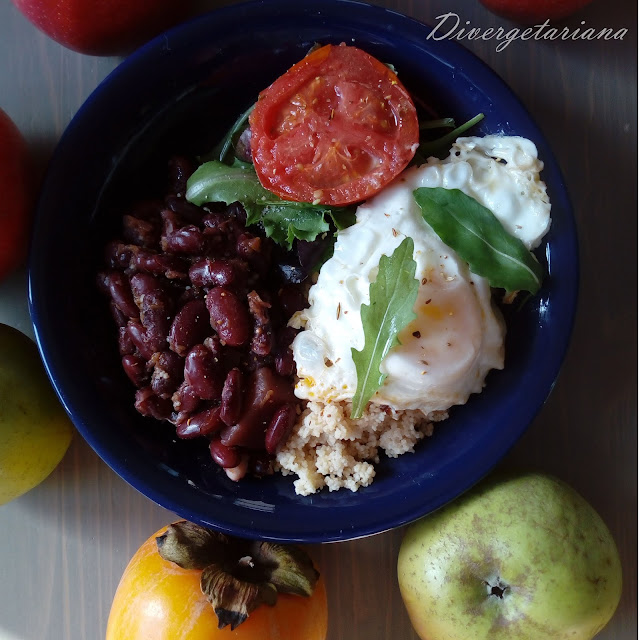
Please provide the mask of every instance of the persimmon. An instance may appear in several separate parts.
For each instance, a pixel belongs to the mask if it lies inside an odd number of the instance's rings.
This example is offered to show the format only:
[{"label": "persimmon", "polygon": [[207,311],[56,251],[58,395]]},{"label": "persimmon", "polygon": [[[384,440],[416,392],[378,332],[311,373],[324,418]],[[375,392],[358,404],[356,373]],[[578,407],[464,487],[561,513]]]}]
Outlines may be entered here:
[{"label": "persimmon", "polygon": [[[191,523],[181,522],[163,528],[146,540],[134,555],[125,570],[115,593],[107,626],[106,640],[223,640],[227,638],[242,640],[326,640],[328,617],[327,597],[324,582],[305,553],[296,547],[235,539]],[[265,564],[260,557],[265,552],[271,555],[274,550],[287,556],[280,565],[288,573],[292,557],[294,565],[302,557],[307,559],[314,575],[309,596],[281,592],[280,585],[273,588],[274,596],[269,607],[269,595],[252,609],[251,598],[264,588],[271,593],[271,571],[274,555]],[[207,567],[186,569],[162,557],[160,549],[164,556],[178,558],[182,564]],[[203,592],[209,570],[208,595]],[[248,571],[258,571],[257,576],[249,576]],[[237,614],[242,609],[249,614]]]}]

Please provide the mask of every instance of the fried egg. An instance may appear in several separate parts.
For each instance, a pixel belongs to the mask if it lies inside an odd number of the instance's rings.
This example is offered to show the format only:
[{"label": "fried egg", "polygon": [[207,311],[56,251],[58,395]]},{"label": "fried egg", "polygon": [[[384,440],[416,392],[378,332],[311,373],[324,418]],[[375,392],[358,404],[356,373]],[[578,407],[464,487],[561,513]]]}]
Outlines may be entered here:
[{"label": "fried egg", "polygon": [[519,238],[530,250],[539,245],[550,224],[550,202],[539,174],[543,166],[534,143],[521,137],[492,136],[459,138],[445,161],[431,158],[426,164],[406,170],[399,178],[357,209],[355,224],[338,233],[333,256],[323,265],[309,293],[309,307],[295,316],[291,324],[305,329],[296,336],[292,348],[299,378],[294,391],[299,398],[323,402],[351,401],[357,389],[357,374],[350,350],[364,348],[365,338],[360,312],[362,304],[369,305],[369,286],[376,278],[381,255],[391,255],[405,237],[412,237],[419,290],[414,309],[417,318],[399,333],[399,343],[383,360],[380,370],[387,378],[370,401],[400,410],[442,411],[467,401],[471,393],[481,392],[490,369],[503,369],[505,326],[499,310],[495,307],[487,280],[470,272],[469,265],[447,246],[424,220],[412,192],[418,187],[458,188],[491,210],[509,233]]}]

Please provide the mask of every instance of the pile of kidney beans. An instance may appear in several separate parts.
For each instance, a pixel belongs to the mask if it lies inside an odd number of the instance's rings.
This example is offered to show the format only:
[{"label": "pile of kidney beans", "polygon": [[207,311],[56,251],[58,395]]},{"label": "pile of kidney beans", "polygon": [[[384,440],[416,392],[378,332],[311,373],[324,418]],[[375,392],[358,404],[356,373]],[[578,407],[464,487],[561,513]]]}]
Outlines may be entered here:
[{"label": "pile of kidney beans", "polygon": [[197,206],[185,200],[186,181],[195,166],[186,158],[173,158],[170,163],[168,192],[163,199],[139,202],[123,215],[121,236],[106,246],[106,267],[98,275],[98,285],[107,296],[119,333],[119,347],[123,369],[136,388],[135,407],[140,414],[173,423],[178,438],[206,438],[212,458],[236,481],[248,472],[258,475],[271,474],[276,449],[288,436],[301,408],[293,392],[295,365],[290,347],[296,331],[286,326],[292,314],[306,306],[306,288],[296,262],[255,227],[245,227],[246,215],[240,204]]}]

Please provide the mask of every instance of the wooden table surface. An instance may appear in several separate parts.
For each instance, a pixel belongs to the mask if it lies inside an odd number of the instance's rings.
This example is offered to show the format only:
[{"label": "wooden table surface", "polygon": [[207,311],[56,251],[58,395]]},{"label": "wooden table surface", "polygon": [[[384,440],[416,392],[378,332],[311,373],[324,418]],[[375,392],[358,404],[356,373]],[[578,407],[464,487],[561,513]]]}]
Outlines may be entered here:
[{"label": "wooden table surface", "polygon": [[[573,337],[563,368],[551,397],[524,437],[508,455],[508,463],[552,472],[572,485],[592,503],[610,527],[620,549],[624,570],[624,594],[614,619],[598,637],[604,640],[630,640],[637,637],[637,170],[637,4],[627,0],[599,0],[565,23],[569,27],[629,29],[623,40],[565,41],[515,41],[498,53],[495,40],[464,41],[464,45],[489,64],[519,95],[546,135],[564,173],[575,210],[581,253],[581,277],[579,307]],[[175,518],[123,482],[77,435],[58,469],[36,489],[0,509],[0,640],[91,640],[103,638],[111,601],[122,572],[134,551],[153,531]],[[32,27],[7,0],[0,3],[0,104],[25,134],[42,171],[67,123],[91,91],[119,63],[119,59],[84,56],[63,48]],[[363,539],[311,548],[326,578],[330,603],[329,640],[416,640],[397,588],[396,559],[402,533],[401,529]],[[475,27],[514,26],[490,14],[474,0],[377,0],[381,4],[434,25],[440,15],[450,10]],[[23,269],[0,285],[0,320],[33,336],[27,310],[25,273]],[[203,2],[203,9],[228,3]]]}]

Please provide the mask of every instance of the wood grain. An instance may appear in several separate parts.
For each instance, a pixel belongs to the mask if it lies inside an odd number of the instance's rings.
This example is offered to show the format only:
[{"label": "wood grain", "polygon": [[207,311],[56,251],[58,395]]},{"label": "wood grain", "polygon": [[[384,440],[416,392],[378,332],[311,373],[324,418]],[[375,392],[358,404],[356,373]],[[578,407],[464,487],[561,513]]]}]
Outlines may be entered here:
[{"label": "wood grain", "polygon": [[[619,546],[625,573],[624,594],[615,618],[599,636],[603,640],[630,640],[637,637],[637,122],[637,4],[597,0],[565,25],[628,28],[624,41],[515,42],[499,53],[493,40],[462,43],[493,68],[516,92],[546,135],[562,169],[575,209],[581,253],[580,299],[574,334],[561,375],[545,407],[505,460],[505,464],[550,471],[570,483],[592,503],[610,527]],[[38,488],[1,509],[0,640],[90,640],[103,638],[112,597],[124,567],[137,547],[156,529],[172,520],[173,515],[149,501],[118,478],[78,436],[58,469]],[[9,2],[0,3],[0,107],[7,111],[28,138],[41,172],[66,125],[88,95],[120,60],[83,56],[64,49],[33,28]],[[402,533],[401,529],[355,541],[311,547],[326,578],[330,603],[330,640],[416,640],[398,592],[395,564]],[[440,14],[452,11],[475,27],[513,27],[470,0],[378,0],[374,2],[433,24]],[[0,320],[31,334],[27,308],[24,270],[0,284]],[[201,1],[199,11],[230,3]]]}]

